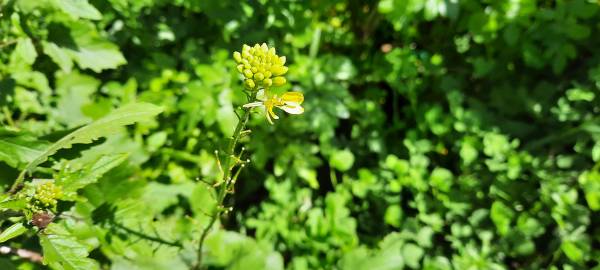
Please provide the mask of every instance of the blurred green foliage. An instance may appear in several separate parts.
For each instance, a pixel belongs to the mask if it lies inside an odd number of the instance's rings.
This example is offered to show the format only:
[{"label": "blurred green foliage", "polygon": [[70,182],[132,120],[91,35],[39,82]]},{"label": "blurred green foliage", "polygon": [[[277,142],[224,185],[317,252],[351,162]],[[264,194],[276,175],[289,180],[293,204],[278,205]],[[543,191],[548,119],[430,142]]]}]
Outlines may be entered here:
[{"label": "blurred green foliage", "polygon": [[[57,204],[58,217],[43,231],[35,231],[27,219],[8,215],[23,206],[1,194],[1,244],[40,252],[51,269],[188,269],[193,263],[199,232],[208,220],[206,211],[214,206],[212,190],[203,182],[213,182],[219,174],[213,152],[224,147],[237,120],[233,110],[245,102],[241,83],[230,54],[245,44],[267,42],[289,59],[288,88],[305,93],[303,116],[284,116],[275,126],[265,124],[263,117],[252,117],[252,134],[243,141],[253,161],[242,174],[229,205],[234,206],[207,240],[206,264],[213,269],[600,269],[600,12],[600,4],[593,0],[483,0],[223,1],[167,0],[4,0],[0,2],[0,183],[8,190],[21,171],[52,143],[79,127],[110,114],[117,108],[133,102],[154,103],[165,110],[157,117],[128,128],[111,127],[105,139],[59,151],[33,173],[35,178],[54,178],[71,194]],[[0,256],[1,269],[33,269],[46,268],[17,256]]]}]

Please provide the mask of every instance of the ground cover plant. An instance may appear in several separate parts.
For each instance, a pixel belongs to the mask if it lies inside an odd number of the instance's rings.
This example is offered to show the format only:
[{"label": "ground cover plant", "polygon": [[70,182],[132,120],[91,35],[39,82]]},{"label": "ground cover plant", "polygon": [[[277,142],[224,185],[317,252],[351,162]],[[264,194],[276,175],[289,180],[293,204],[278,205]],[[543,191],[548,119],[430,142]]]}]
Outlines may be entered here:
[{"label": "ground cover plant", "polygon": [[592,0],[535,1],[531,0],[406,0],[298,1],[264,0],[243,1],[147,0],[0,0],[0,269],[406,269],[600,269],[600,2]]}]

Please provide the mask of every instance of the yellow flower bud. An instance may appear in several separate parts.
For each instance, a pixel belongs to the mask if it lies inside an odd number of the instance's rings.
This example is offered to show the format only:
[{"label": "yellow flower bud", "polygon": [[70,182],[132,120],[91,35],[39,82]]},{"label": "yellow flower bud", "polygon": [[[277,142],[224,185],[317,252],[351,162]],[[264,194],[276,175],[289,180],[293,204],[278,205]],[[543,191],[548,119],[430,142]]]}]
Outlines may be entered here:
[{"label": "yellow flower bud", "polygon": [[242,61],[242,57],[240,53],[236,51],[236,52],[233,53],[233,56],[236,62],[239,63]]},{"label": "yellow flower bud", "polygon": [[270,79],[264,79],[263,82],[263,86],[267,87],[271,87],[269,86],[273,85],[273,81]]},{"label": "yellow flower bud", "polygon": [[280,86],[285,84],[286,83],[286,79],[283,77],[274,77],[273,80],[273,85],[276,86]]},{"label": "yellow flower bud", "polygon": [[265,78],[264,77],[263,73],[259,73],[261,72],[254,74],[254,79],[256,79],[257,81],[261,81]]},{"label": "yellow flower bud", "polygon": [[256,84],[255,83],[252,79],[247,79],[245,82],[245,86],[250,89],[251,89],[255,88]]},{"label": "yellow flower bud", "polygon": [[233,58],[238,64],[236,67],[239,72],[245,77],[245,87],[254,90],[258,90],[259,87],[267,88],[271,86],[279,86],[286,83],[286,79],[282,75],[286,74],[288,69],[285,65],[285,57],[279,57],[276,53],[275,48],[271,48],[265,43],[254,45],[253,46],[243,45],[241,53],[239,52],[233,52]]},{"label": "yellow flower bud", "polygon": [[274,66],[270,69],[274,76],[279,76],[285,74],[288,70],[288,68],[284,66]]},{"label": "yellow flower bud", "polygon": [[244,58],[247,58],[245,59],[249,58],[250,54],[250,52],[248,51],[243,51],[241,56]]}]

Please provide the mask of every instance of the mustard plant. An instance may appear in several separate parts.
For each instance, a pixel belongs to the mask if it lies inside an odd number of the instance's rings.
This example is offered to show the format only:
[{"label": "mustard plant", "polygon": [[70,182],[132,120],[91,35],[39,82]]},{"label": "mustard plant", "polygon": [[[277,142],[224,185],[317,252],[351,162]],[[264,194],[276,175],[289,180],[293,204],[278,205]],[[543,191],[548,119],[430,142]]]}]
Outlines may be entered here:
[{"label": "mustard plant", "polygon": [[212,185],[216,190],[216,207],[212,210],[208,223],[201,231],[197,252],[197,260],[194,269],[201,269],[204,254],[203,249],[206,238],[216,221],[220,219],[222,214],[233,209],[224,205],[227,195],[233,193],[235,184],[241,171],[250,160],[243,157],[244,148],[237,149],[236,147],[241,137],[249,134],[250,130],[246,128],[252,108],[262,108],[268,123],[273,124],[273,119],[279,119],[278,115],[274,112],[274,108],[278,108],[290,114],[301,114],[305,111],[301,105],[304,99],[303,94],[299,92],[287,92],[279,96],[271,91],[272,87],[284,86],[287,82],[284,76],[289,68],[285,66],[286,56],[278,56],[275,49],[264,43],[251,46],[243,45],[241,52],[233,52],[233,58],[237,64],[236,68],[244,82],[244,89],[248,102],[239,108],[243,111],[241,115],[237,113],[239,120],[230,139],[224,154],[216,152],[217,162],[222,176],[219,181]]}]

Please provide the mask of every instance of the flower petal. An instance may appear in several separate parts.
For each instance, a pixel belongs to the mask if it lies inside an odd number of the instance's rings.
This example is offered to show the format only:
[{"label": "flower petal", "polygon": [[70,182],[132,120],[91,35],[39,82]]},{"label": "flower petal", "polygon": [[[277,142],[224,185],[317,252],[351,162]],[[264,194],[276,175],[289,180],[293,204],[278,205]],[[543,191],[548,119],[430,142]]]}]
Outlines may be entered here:
[{"label": "flower petal", "polygon": [[279,106],[279,108],[290,114],[302,114],[304,111],[303,106],[302,108],[299,104],[293,103],[292,104],[288,104],[281,106]]},{"label": "flower petal", "polygon": [[279,118],[273,111],[273,107],[269,107],[267,111],[270,116],[274,119],[279,119]]},{"label": "flower petal", "polygon": [[295,103],[300,104],[303,102],[304,98],[302,93],[298,92],[287,92],[282,95],[281,100],[286,103],[291,102]]},{"label": "flower petal", "polygon": [[272,126],[273,124],[273,122],[270,116],[269,109],[265,107],[265,114],[268,121]]},{"label": "flower petal", "polygon": [[253,103],[244,104],[243,107],[246,108],[250,108],[263,106],[263,102],[251,102]]}]

